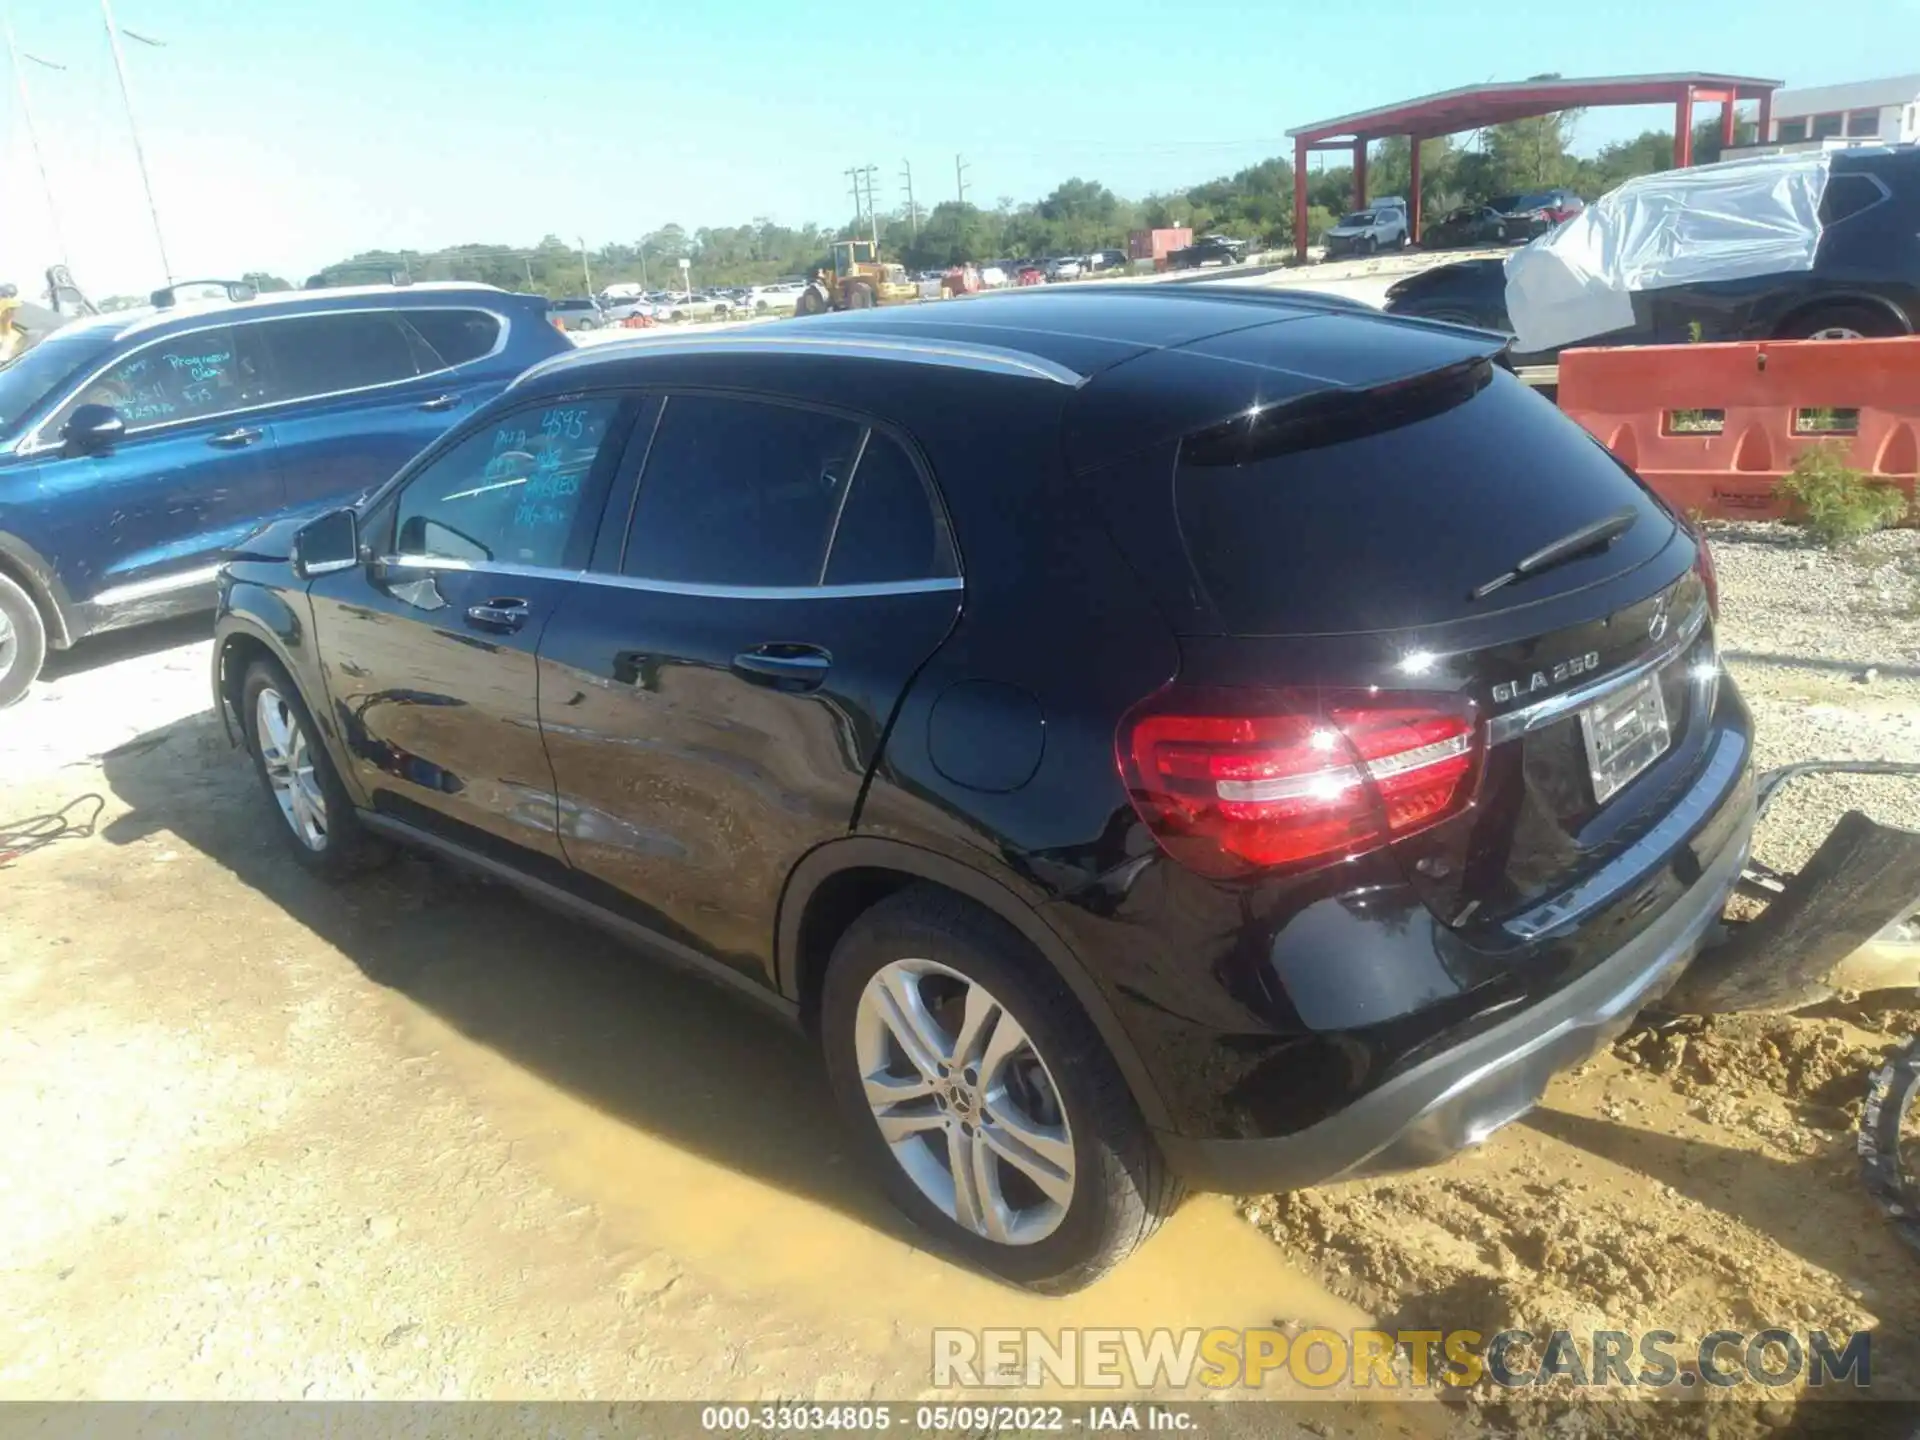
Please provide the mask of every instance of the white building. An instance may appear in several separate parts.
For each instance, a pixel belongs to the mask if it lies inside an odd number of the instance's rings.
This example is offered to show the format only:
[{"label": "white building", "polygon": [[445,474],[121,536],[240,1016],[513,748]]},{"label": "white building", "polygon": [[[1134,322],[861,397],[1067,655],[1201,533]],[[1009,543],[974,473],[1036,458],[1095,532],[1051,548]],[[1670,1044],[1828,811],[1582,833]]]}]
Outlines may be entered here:
[{"label": "white building", "polygon": [[1861,144],[1891,144],[1920,142],[1920,74],[1812,88],[1779,90],[1772,99],[1770,143],[1791,146],[1805,142],[1829,142]]}]

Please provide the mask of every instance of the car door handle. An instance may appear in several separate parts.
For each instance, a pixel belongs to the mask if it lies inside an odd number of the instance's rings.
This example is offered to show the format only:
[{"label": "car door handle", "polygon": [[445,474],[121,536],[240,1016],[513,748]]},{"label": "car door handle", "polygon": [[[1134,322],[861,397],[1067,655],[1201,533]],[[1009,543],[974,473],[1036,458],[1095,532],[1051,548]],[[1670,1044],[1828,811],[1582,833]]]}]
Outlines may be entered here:
[{"label": "car door handle", "polygon": [[420,403],[418,407],[421,411],[440,412],[450,410],[458,404],[461,397],[456,393],[444,393]]},{"label": "car door handle", "polygon": [[484,603],[468,606],[465,617],[472,623],[483,628],[507,632],[517,631],[525,624],[529,614],[526,600],[517,598],[494,598]]},{"label": "car door handle", "polygon": [[239,448],[249,445],[262,438],[263,432],[256,428],[238,427],[232,430],[210,437],[207,443],[213,446],[224,448]]},{"label": "car door handle", "polygon": [[816,689],[825,681],[831,665],[831,654],[817,646],[791,643],[770,643],[736,654],[731,667],[749,681],[790,690],[810,691]]}]

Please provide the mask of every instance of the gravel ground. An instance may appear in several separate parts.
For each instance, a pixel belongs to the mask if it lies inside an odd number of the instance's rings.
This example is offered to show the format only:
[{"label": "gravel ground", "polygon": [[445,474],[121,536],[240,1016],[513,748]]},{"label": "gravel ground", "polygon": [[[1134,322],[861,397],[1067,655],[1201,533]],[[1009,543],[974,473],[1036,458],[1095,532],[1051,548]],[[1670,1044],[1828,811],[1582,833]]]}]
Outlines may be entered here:
[{"label": "gravel ground", "polygon": [[[1891,531],[1870,537],[1842,554],[1807,544],[1793,527],[1771,523],[1710,526],[1709,533],[1723,594],[1720,636],[1723,655],[1756,718],[1758,764],[1762,769],[1813,759],[1869,759],[1920,762],[1920,531]],[[1791,783],[1774,804],[1756,841],[1757,858],[1789,871],[1804,863],[1845,809],[1859,808],[1880,822],[1920,830],[1920,780],[1847,776],[1813,776]]]}]

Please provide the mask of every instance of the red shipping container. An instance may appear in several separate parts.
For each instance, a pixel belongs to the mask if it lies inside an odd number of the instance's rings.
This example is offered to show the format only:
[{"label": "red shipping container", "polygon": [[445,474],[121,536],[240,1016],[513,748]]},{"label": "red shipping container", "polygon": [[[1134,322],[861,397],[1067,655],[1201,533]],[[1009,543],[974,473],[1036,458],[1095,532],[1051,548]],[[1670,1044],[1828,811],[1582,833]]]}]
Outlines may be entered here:
[{"label": "red shipping container", "polygon": [[1130,232],[1128,239],[1128,255],[1130,259],[1163,260],[1170,252],[1191,246],[1193,237],[1191,227],[1138,230]]}]

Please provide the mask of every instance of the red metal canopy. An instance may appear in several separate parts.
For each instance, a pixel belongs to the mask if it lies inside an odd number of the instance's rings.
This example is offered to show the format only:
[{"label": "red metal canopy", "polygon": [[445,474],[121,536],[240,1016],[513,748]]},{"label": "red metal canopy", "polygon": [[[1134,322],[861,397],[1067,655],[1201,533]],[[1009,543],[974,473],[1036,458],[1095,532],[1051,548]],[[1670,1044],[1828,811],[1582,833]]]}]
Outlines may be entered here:
[{"label": "red metal canopy", "polygon": [[[1308,153],[1313,150],[1352,149],[1356,210],[1366,206],[1366,148],[1370,141],[1394,135],[1407,135],[1412,143],[1412,194],[1408,197],[1411,236],[1417,241],[1420,233],[1420,140],[1576,108],[1660,104],[1675,105],[1675,165],[1682,167],[1691,164],[1692,110],[1697,103],[1719,103],[1723,144],[1734,143],[1734,104],[1750,99],[1759,103],[1758,135],[1768,134],[1772,96],[1781,81],[1707,73],[1670,74],[1524,81],[1467,86],[1302,126],[1287,132],[1295,141],[1295,176],[1305,177]],[[1307,238],[1307,200],[1305,183],[1295,183],[1295,238],[1297,259],[1305,260]]]}]

